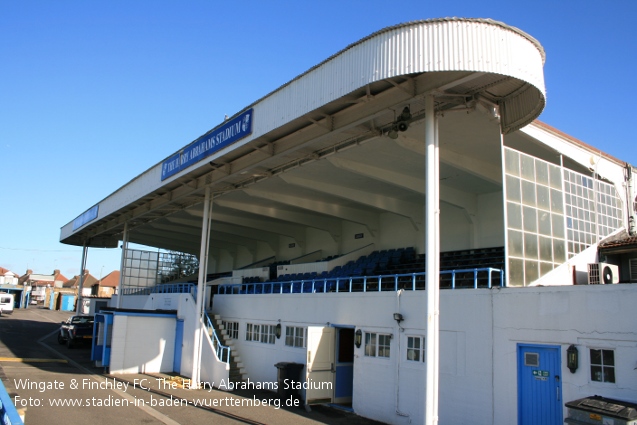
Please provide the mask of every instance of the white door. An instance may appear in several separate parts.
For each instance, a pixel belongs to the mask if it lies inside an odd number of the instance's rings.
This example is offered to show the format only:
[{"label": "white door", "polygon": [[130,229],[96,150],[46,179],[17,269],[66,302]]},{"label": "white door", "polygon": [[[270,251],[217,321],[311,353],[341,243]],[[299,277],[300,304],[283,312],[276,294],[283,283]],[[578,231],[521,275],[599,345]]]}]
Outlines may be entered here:
[{"label": "white door", "polygon": [[308,327],[306,381],[306,404],[314,404],[331,403],[334,401],[335,359],[335,341],[336,329],[331,327],[313,327]]}]

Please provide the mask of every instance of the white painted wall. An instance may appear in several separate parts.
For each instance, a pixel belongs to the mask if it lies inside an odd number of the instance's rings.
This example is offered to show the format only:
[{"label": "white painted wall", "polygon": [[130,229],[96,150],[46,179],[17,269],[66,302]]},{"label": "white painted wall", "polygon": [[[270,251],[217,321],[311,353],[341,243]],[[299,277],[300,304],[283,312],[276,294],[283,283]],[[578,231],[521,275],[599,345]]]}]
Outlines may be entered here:
[{"label": "white painted wall", "polygon": [[[471,424],[488,424],[509,425],[517,422],[517,343],[558,345],[562,347],[563,400],[567,401],[596,394],[628,401],[637,399],[637,330],[634,325],[637,321],[637,285],[600,285],[596,286],[567,286],[441,291],[440,423],[465,423],[470,413]],[[305,350],[285,346],[283,337],[273,345],[245,341],[245,323],[274,324],[281,320],[284,335],[286,325],[302,326],[335,324],[355,326],[366,332],[392,333],[390,359],[365,357],[363,347],[355,350],[353,407],[357,414],[393,424],[404,424],[409,420],[395,413],[408,414],[413,424],[423,422],[425,364],[406,361],[407,336],[425,336],[425,291],[405,291],[400,297],[394,292],[342,294],[220,295],[215,298],[214,310],[225,320],[240,322],[240,338],[234,342],[252,381],[275,382],[277,371],[273,364],[282,361],[305,363]],[[609,348],[615,350],[617,384],[590,382],[589,348]],[[566,367],[566,348],[574,343],[580,351],[580,368],[572,375]],[[405,317],[400,330],[392,317],[394,312],[401,312]]]},{"label": "white painted wall", "polygon": [[0,276],[0,285],[6,284],[17,285],[19,279],[17,275],[16,275],[12,272],[9,271],[4,274]]},{"label": "white painted wall", "polygon": [[[517,423],[516,343],[531,343],[561,345],[563,402],[569,401],[595,394],[627,401],[637,401],[637,329],[635,325],[637,321],[637,285],[592,285],[563,287],[504,289],[495,291],[493,299],[493,315],[497,318],[494,345],[494,376],[495,424]],[[592,382],[590,378],[589,348],[604,348],[615,349],[616,384]],[[566,366],[566,349],[574,343],[579,351],[579,368],[573,375]]]},{"label": "white painted wall", "polygon": [[173,368],[175,337],[175,317],[133,316],[114,314],[111,355],[110,372],[114,374],[171,372]]},{"label": "white painted wall", "polygon": [[[122,299],[122,304],[121,308],[128,309],[143,309],[148,299],[148,295],[125,295]],[[117,306],[117,300],[119,295],[113,295],[109,301],[109,307],[116,308]]]},{"label": "white painted wall", "polygon": [[485,194],[477,196],[478,204],[478,208],[476,218],[477,219],[475,248],[499,247],[505,245],[505,237],[504,233],[503,196],[502,191]]},{"label": "white painted wall", "polygon": [[473,226],[469,222],[465,213],[462,209],[446,204],[441,203],[440,208],[440,248],[442,252],[472,248],[472,240]]},{"label": "white painted wall", "polygon": [[335,241],[329,232],[313,228],[308,228],[306,232],[307,238],[306,253],[310,253],[318,250],[322,251],[323,258],[338,253],[338,241]]},{"label": "white painted wall", "polygon": [[[342,226],[343,230],[341,244],[340,253],[348,253],[354,251],[372,243],[377,242],[380,238],[378,233],[380,229],[371,229],[376,232],[374,234],[370,233],[370,229],[361,224],[345,221]],[[355,239],[355,234],[363,234],[363,238]]]},{"label": "white painted wall", "polygon": [[207,382],[213,387],[222,389],[227,391],[228,387],[230,368],[229,363],[221,362],[217,357],[213,346],[211,340],[204,335],[202,342],[201,363],[200,377],[202,382]]}]

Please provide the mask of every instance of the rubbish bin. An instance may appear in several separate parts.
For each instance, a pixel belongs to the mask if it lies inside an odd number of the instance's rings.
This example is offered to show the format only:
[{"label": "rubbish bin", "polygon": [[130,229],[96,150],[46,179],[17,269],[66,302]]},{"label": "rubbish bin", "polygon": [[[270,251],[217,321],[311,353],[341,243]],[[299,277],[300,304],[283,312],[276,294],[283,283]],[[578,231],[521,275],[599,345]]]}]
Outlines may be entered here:
[{"label": "rubbish bin", "polygon": [[565,403],[565,405],[568,409],[568,417],[563,421],[567,424],[584,425],[594,424],[597,425],[605,424],[622,425],[637,425],[637,404],[634,403],[610,399],[595,395]]},{"label": "rubbish bin", "polygon": [[[278,397],[283,400],[291,397],[300,398],[299,390],[293,387],[290,381],[294,381],[298,384],[303,382],[300,376],[304,366],[306,365],[292,362],[280,362],[274,365],[278,370],[277,376],[278,384]],[[288,380],[287,383],[284,381]]]}]

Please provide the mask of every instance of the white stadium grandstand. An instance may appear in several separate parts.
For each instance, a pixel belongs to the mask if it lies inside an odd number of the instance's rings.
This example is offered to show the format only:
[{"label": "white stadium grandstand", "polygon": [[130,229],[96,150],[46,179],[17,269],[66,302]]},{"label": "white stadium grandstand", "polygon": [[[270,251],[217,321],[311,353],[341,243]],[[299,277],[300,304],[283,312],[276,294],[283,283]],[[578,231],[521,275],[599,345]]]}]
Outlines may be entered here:
[{"label": "white stadium grandstand", "polygon": [[[60,242],[86,247],[122,247],[122,275],[117,297],[96,316],[97,331],[92,358],[112,373],[177,372],[198,382],[271,384],[286,376],[303,383],[298,393],[306,405],[329,403],[353,410],[356,414],[391,424],[562,424],[570,413],[566,403],[596,395],[612,400],[637,401],[637,284],[637,241],[634,224],[636,189],[634,167],[536,120],[545,105],[544,50],[537,40],[517,29],[493,20],[453,18],[411,22],[383,29],[349,46],[250,105],[112,193],[62,228]],[[599,409],[590,415],[612,418],[618,413]],[[130,242],[150,247],[147,251],[127,248]]]}]

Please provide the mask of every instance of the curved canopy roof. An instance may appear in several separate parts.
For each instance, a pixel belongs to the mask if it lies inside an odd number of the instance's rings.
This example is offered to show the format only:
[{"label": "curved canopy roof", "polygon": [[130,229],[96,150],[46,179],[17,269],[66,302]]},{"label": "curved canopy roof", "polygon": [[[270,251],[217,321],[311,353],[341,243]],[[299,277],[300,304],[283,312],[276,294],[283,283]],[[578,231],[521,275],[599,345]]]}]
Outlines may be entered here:
[{"label": "curved canopy roof", "polygon": [[[441,122],[441,131],[447,134],[441,155],[441,175],[448,174],[446,203],[463,196],[455,191],[494,192],[501,186],[499,151],[499,132],[506,134],[532,122],[546,105],[543,73],[544,51],[537,41],[520,30],[492,20],[451,18],[411,22],[383,29],[351,45],[246,108],[180,151],[143,173],[62,228],[60,241],[67,244],[95,246],[116,246],[127,221],[133,232],[130,241],[185,252],[197,252],[200,221],[191,207],[202,202],[204,187],[210,187],[215,196],[214,227],[221,243],[250,245],[254,239],[266,240],[273,234],[298,235],[300,227],[317,226],[338,238],[338,220],[357,220],[372,229],[378,210],[411,215],[410,211],[421,206],[424,191],[422,133],[424,125],[424,95],[434,93],[438,113],[451,117]],[[211,150],[169,175],[161,174],[167,163],[203,140],[211,140],[237,118],[245,120],[246,113],[251,117],[251,128],[241,139]],[[404,120],[410,127],[395,140],[386,137],[406,106],[412,115]],[[469,162],[458,159],[453,151],[473,159]],[[450,114],[459,109],[466,114]],[[261,228],[261,233],[245,230]]]}]

